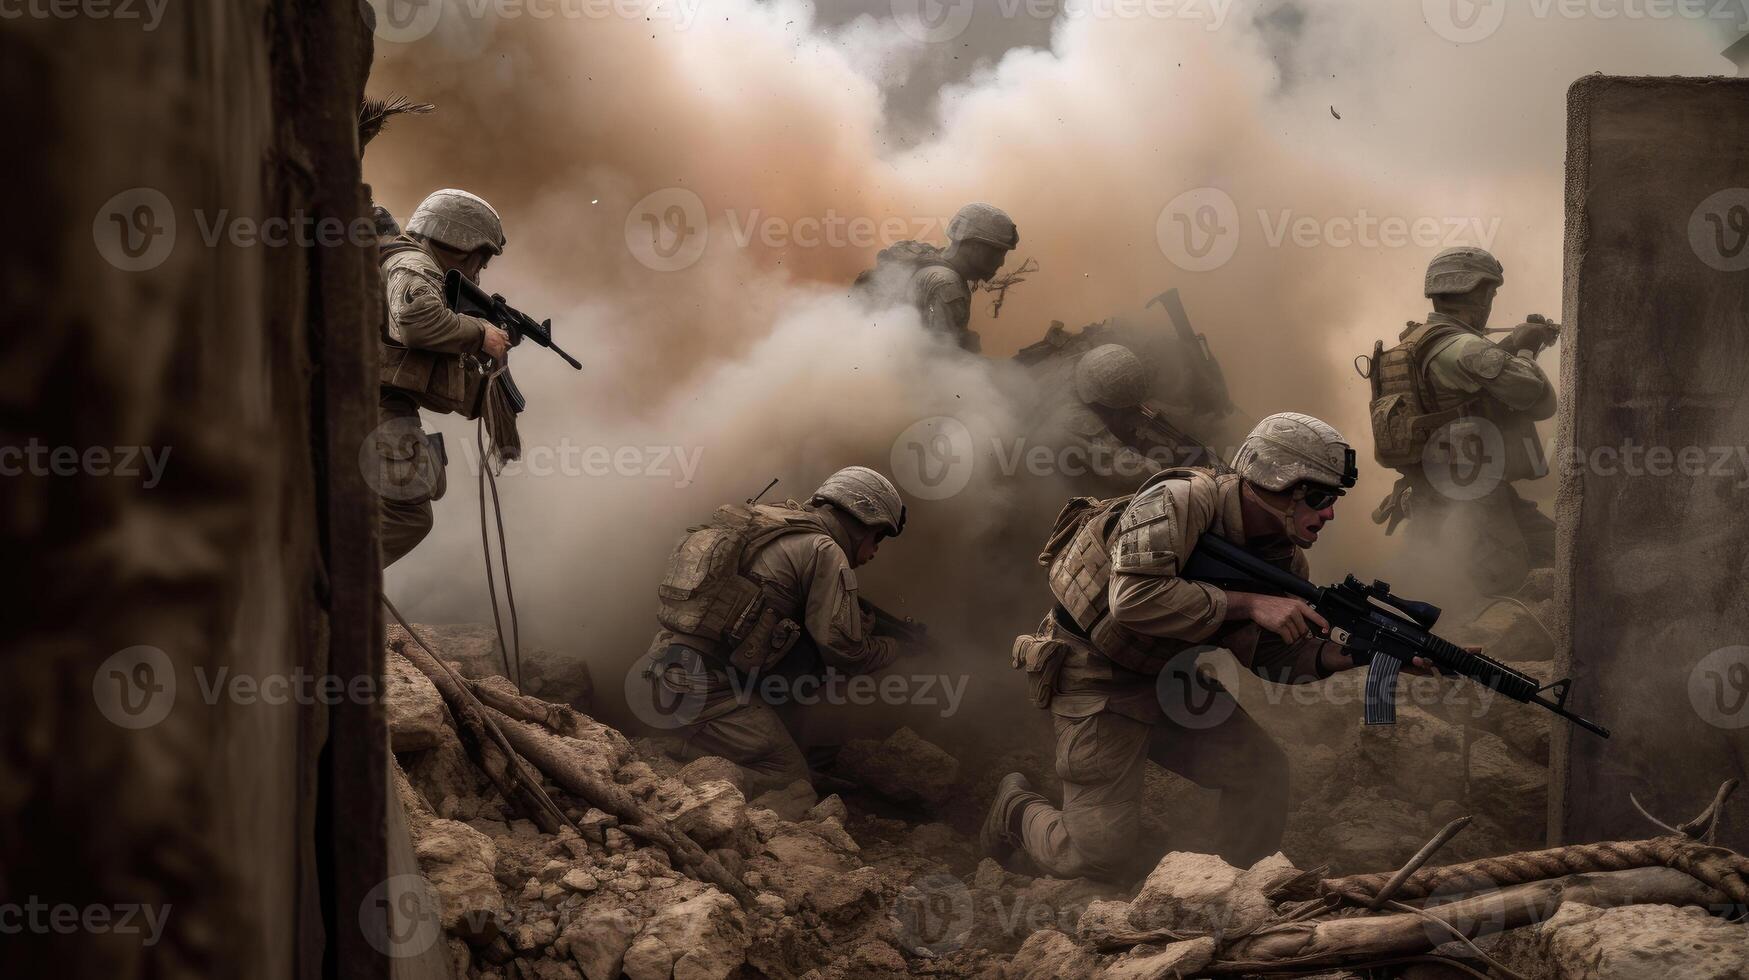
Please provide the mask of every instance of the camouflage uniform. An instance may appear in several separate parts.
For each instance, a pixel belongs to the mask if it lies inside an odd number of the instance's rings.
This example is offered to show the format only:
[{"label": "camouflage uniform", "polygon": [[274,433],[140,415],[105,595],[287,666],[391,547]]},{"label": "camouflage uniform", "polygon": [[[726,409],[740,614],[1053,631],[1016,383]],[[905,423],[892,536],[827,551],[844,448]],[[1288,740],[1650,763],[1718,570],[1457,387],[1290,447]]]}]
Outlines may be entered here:
[{"label": "camouflage uniform", "polygon": [[[894,638],[874,635],[858,599],[858,582],[848,556],[855,547],[839,515],[845,514],[896,534],[903,526],[903,508],[891,484],[874,472],[856,466],[829,479],[805,506],[794,502],[759,507],[770,519],[787,523],[794,531],[780,534],[754,552],[744,574],[758,584],[777,619],[801,626],[799,639],[773,662],[747,672],[732,664],[724,642],[664,629],[657,634],[643,664],[657,704],[680,706],[675,714],[688,758],[719,756],[740,766],[748,796],[810,778],[810,766],[802,707],[785,698],[774,705],[763,700],[761,682],[769,677],[780,677],[789,691],[803,678],[818,678],[828,670],[847,675],[873,673],[893,663],[899,652]],[[858,501],[838,492],[846,472],[880,481],[875,490],[892,500]]]},{"label": "camouflage uniform", "polygon": [[[1017,641],[1017,660],[1057,643],[1061,652],[1054,677],[1043,678],[1057,739],[1055,769],[1064,786],[1060,809],[1024,785],[1024,777],[1010,776],[992,807],[986,842],[993,827],[1017,827],[1010,839],[1052,876],[1123,880],[1147,869],[1155,855],[1138,853],[1143,775],[1149,761],[1220,793],[1218,850],[1228,861],[1245,866],[1277,849],[1287,816],[1287,759],[1280,748],[1214,679],[1194,670],[1197,653],[1217,646],[1229,650],[1245,668],[1273,682],[1304,683],[1327,677],[1320,666],[1327,641],[1311,637],[1290,646],[1250,621],[1227,621],[1227,593],[1213,586],[1178,577],[1179,568],[1204,533],[1217,534],[1298,575],[1308,572],[1303,551],[1273,529],[1246,529],[1240,495],[1244,479],[1263,485],[1242,451],[1235,464],[1252,477],[1185,468],[1167,470],[1149,479],[1123,509],[1103,554],[1075,564],[1072,543],[1052,558],[1053,590],[1060,600],[1037,633]],[[1059,575],[1089,580],[1088,590],[1110,605],[1093,628],[1084,627],[1062,601]]]},{"label": "camouflage uniform", "polygon": [[858,275],[856,291],[873,303],[886,306],[907,305],[915,309],[925,329],[937,335],[950,338],[962,349],[975,353],[981,351],[981,337],[970,329],[972,285],[953,263],[953,248],[965,242],[985,242],[1007,251],[1017,246],[1019,240],[1015,225],[1003,211],[986,204],[970,204],[961,209],[949,224],[949,247],[945,250],[915,241],[902,242],[881,251],[875,268]]},{"label": "camouflage uniform", "polygon": [[[1557,408],[1554,387],[1535,360],[1538,350],[1508,350],[1460,319],[1434,311],[1423,323],[1412,323],[1401,333],[1398,350],[1411,349],[1428,398],[1427,412],[1454,416],[1432,433],[1417,461],[1397,466],[1402,477],[1376,516],[1381,521],[1408,519],[1410,534],[1428,549],[1461,554],[1469,577],[1483,594],[1507,594],[1521,585],[1532,568],[1551,566],[1554,554],[1554,522],[1518,494],[1512,484],[1546,477],[1548,470],[1534,423],[1550,418]],[[1480,249],[1453,249],[1436,258],[1427,275],[1429,296],[1471,290],[1479,282],[1499,282],[1498,263]]]},{"label": "camouflage uniform", "polygon": [[383,334],[379,427],[373,435],[381,532],[382,564],[386,568],[418,545],[433,527],[432,501],[442,498],[446,488],[443,460],[438,459],[420,421],[419,409],[478,418],[486,388],[474,358],[482,349],[487,321],[451,311],[443,297],[445,273],[429,242],[437,241],[463,252],[483,248],[497,254],[505,243],[496,216],[487,203],[461,191],[439,191],[423,202],[408,223],[409,234],[397,236],[380,247],[387,306]]}]

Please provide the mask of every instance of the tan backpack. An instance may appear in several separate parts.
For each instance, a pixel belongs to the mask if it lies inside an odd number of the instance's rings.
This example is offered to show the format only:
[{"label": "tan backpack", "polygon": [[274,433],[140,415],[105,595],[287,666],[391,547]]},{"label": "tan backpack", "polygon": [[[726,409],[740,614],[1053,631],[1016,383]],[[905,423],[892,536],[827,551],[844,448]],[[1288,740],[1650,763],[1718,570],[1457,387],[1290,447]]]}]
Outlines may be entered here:
[{"label": "tan backpack", "polygon": [[1358,359],[1368,365],[1359,373],[1370,381],[1372,397],[1370,411],[1376,460],[1381,466],[1402,470],[1420,466],[1424,447],[1435,432],[1469,412],[1469,401],[1444,411],[1436,411],[1437,397],[1425,380],[1423,350],[1463,330],[1451,325],[1428,326],[1411,321],[1399,344],[1387,350],[1382,341],[1376,342],[1370,359],[1363,355]]}]

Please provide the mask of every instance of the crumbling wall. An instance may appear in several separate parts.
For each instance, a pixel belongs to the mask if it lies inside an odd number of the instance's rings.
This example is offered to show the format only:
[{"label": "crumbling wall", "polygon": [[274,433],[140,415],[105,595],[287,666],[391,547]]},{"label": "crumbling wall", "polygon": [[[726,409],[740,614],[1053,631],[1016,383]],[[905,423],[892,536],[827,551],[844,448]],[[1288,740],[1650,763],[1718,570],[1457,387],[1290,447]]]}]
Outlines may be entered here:
[{"label": "crumbling wall", "polygon": [[[1687,820],[1726,776],[1743,776],[1749,738],[1749,616],[1749,528],[1743,504],[1749,484],[1744,447],[1749,446],[1749,100],[1749,80],[1589,77],[1570,89],[1566,261],[1561,399],[1557,644],[1575,681],[1576,708],[1615,730],[1608,742],[1562,725],[1555,732],[1550,834],[1566,842],[1643,836],[1649,826],[1627,799],[1630,792],[1664,820]],[[1726,822],[1720,840],[1738,849],[1749,847],[1749,828]]]},{"label": "crumbling wall", "polygon": [[[343,976],[387,976],[357,928],[359,903],[382,875],[383,755],[380,705],[345,700],[328,708],[303,697],[269,704],[267,682],[319,676],[374,677],[380,672],[374,533],[356,450],[374,422],[374,269],[368,245],[299,236],[347,226],[364,214],[353,123],[371,48],[357,5],[237,0],[189,4],[40,4],[15,10],[0,25],[0,118],[9,164],[3,260],[8,327],[0,339],[0,549],[10,566],[0,719],[0,902],[21,907],[20,934],[6,936],[7,973],[22,976],[319,976],[326,955]],[[156,911],[162,932],[142,933],[142,908]],[[229,685],[245,678],[261,686],[253,697]]]}]

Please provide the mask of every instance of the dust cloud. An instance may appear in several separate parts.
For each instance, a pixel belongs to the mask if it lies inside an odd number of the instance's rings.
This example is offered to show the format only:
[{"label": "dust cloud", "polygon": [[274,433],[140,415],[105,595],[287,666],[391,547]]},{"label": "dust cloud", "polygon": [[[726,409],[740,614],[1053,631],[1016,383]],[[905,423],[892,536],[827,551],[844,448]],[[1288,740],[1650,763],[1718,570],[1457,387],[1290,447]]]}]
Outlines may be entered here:
[{"label": "dust cloud", "polygon": [[[1587,71],[1678,74],[1726,70],[1707,25],[1513,14],[1494,36],[1472,45],[1449,42],[1423,20],[1422,4],[1078,4],[1055,18],[1048,46],[979,52],[964,39],[919,41],[887,10],[822,26],[807,3],[728,0],[638,6],[638,17],[603,15],[609,4],[452,2],[432,33],[408,44],[380,41],[370,89],[438,103],[436,115],[403,121],[371,146],[366,173],[378,200],[404,219],[428,190],[457,185],[484,195],[505,215],[509,245],[484,282],[554,328],[586,370],[577,374],[534,346],[511,359],[531,406],[521,421],[527,460],[499,480],[525,641],[586,656],[607,699],[653,631],[654,579],[685,526],[780,477],[774,496],[802,497],[832,469],[857,462],[892,472],[895,437],[920,420],[951,416],[975,436],[977,471],[956,496],[910,500],[912,524],[865,572],[864,592],[955,637],[955,656],[982,674],[1006,675],[1007,643],[1046,609],[1042,579],[1031,561],[1063,484],[992,472],[990,446],[1023,433],[1030,394],[1005,356],[1041,337],[1052,319],[1074,327],[1139,307],[1166,287],[1178,286],[1248,416],[1298,409],[1330,419],[1370,458],[1365,386],[1350,362],[1427,310],[1419,289],[1426,260],[1451,243],[1490,246],[1508,269],[1494,325],[1559,311],[1565,87]],[[946,218],[974,199],[1006,208],[1039,272],[1011,292],[997,320],[980,294],[972,318],[991,360],[963,358],[926,337],[908,313],[865,314],[844,293],[879,247],[907,237],[943,241]],[[428,419],[451,442],[450,488],[431,538],[388,574],[388,592],[416,620],[488,622],[472,465],[472,426]],[[1313,558],[1317,578],[1400,566],[1398,547],[1366,519],[1393,476],[1363,464],[1363,478]],[[887,98],[920,65],[941,65],[944,44],[974,63],[938,93],[928,125],[892,126]],[[1184,229],[1169,207],[1230,201],[1217,229],[1237,246],[1225,263],[1186,272]],[[1021,18],[1038,5],[996,2]],[[680,243],[652,253],[652,233]]]}]

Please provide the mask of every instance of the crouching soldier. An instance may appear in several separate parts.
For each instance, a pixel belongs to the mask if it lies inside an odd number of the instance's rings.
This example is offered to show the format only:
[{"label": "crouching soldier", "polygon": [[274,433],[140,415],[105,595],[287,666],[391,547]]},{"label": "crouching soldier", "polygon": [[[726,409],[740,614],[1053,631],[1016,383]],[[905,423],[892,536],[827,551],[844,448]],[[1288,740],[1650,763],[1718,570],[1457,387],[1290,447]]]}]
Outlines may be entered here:
[{"label": "crouching soldier", "polygon": [[[388,313],[383,325],[380,406],[382,422],[373,435],[374,473],[366,471],[380,497],[382,566],[386,568],[418,546],[433,527],[432,501],[442,498],[446,485],[441,444],[422,430],[419,409],[489,420],[492,451],[501,459],[514,458],[518,450],[515,415],[498,385],[487,385],[486,361],[503,363],[511,343],[508,333],[484,319],[454,312],[444,300],[445,277],[452,269],[476,284],[489,261],[501,253],[506,242],[498,213],[483,199],[464,191],[450,189],[434,192],[421,203],[408,222],[406,233],[379,245]],[[378,217],[381,232],[393,227],[385,210]]]},{"label": "crouching soldier", "polygon": [[[1043,554],[1056,604],[1037,632],[1016,640],[1015,664],[1028,670],[1034,703],[1051,709],[1057,740],[1054,768],[1063,782],[1062,808],[1054,807],[1017,772],[1003,778],[981,834],[981,844],[994,857],[1017,845],[1052,876],[1124,880],[1154,863],[1137,850],[1144,767],[1149,760],[1220,794],[1217,852],[1242,867],[1277,850],[1284,830],[1288,800],[1288,762],[1282,750],[1223,688],[1185,668],[1201,650],[1223,646],[1260,677],[1290,683],[1312,682],[1355,665],[1339,646],[1315,635],[1328,624],[1299,599],[1231,592],[1178,576],[1201,535],[1214,533],[1304,577],[1305,554],[1334,515],[1335,502],[1356,482],[1355,454],[1338,431],[1318,419],[1291,413],[1266,417],[1243,443],[1228,474],[1193,468],[1170,468],[1149,478],[1133,496],[1101,501],[1078,497],[1066,507]],[[1196,714],[1176,709],[1203,700]]]},{"label": "crouching soldier", "polygon": [[709,524],[692,529],[671,557],[658,591],[660,626],[641,673],[650,683],[652,714],[633,704],[645,721],[678,730],[685,738],[685,757],[720,756],[741,766],[748,796],[808,779],[832,752],[831,746],[810,746],[804,751],[798,710],[819,691],[824,673],[867,674],[891,665],[900,651],[894,637],[872,635],[871,618],[860,605],[855,569],[874,559],[881,541],[901,534],[907,513],[895,485],[876,471],[855,465],[831,475],[804,504],[730,504],[719,507]]}]

